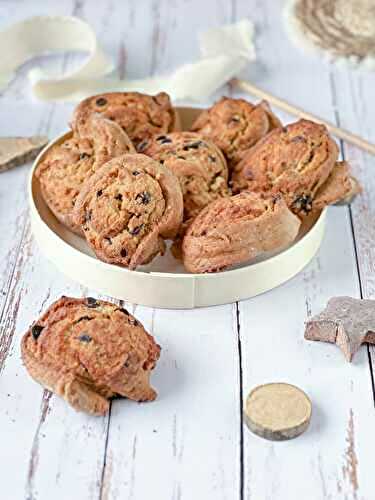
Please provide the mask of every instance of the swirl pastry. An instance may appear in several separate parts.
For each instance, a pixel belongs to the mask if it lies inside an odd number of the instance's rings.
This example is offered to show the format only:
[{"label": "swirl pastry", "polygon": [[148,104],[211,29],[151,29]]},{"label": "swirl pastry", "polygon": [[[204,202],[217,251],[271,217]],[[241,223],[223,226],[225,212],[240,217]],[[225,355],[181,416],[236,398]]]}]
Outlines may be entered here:
[{"label": "swirl pastry", "polygon": [[203,273],[220,271],[230,266],[251,260],[265,252],[280,250],[293,242],[297,235],[301,224],[299,218],[292,213],[281,196],[266,196],[245,191],[235,196],[217,200],[201,211],[188,228],[182,244],[183,261],[187,270],[193,273]]},{"label": "swirl pastry", "polygon": [[147,156],[140,154],[128,154],[117,158],[107,163],[93,176],[82,190],[77,200],[74,212],[75,222],[82,226],[87,242],[101,260],[133,269],[140,265],[150,262],[158,253],[163,254],[165,248],[164,239],[174,239],[182,221],[183,211],[183,198],[178,180],[170,170]]},{"label": "swirl pastry", "polygon": [[143,142],[138,146],[137,150],[158,161],[167,167],[178,177],[184,198],[184,221],[188,220],[194,217],[208,204],[218,198],[229,195],[228,184],[228,171],[225,159],[222,153],[215,144],[198,134],[190,132],[177,132],[165,135],[159,135]]},{"label": "swirl pastry", "polygon": [[21,343],[22,358],[27,370],[33,379],[45,387],[63,398],[75,409],[96,415],[103,415],[109,410],[109,398],[120,395],[136,401],[149,401],[155,399],[156,393],[149,385],[150,372],[155,366],[160,354],[160,348],[139,322],[123,308],[108,302],[96,300],[90,297],[84,299],[61,297],[31,326],[24,336]]},{"label": "swirl pastry", "polygon": [[323,184],[327,181],[336,163],[338,156],[338,147],[329,134],[325,126],[306,120],[300,120],[282,129],[278,129],[273,131],[245,154],[241,162],[237,165],[232,177],[232,186],[235,193],[244,189],[259,192],[273,194],[282,194],[289,208],[299,215],[305,215],[311,211],[314,198]]},{"label": "swirl pastry", "polygon": [[136,92],[115,92],[113,93],[106,93],[90,97],[82,101],[75,110],[72,121],[72,128],[79,130],[85,129],[88,120],[91,115],[95,113],[100,113],[106,118],[114,121],[120,125],[130,138],[135,145],[136,145],[155,134],[163,134],[180,129],[179,118],[177,112],[173,107],[170,101],[168,94],[162,92],[154,96],[151,96]]},{"label": "swirl pastry", "polygon": [[36,176],[39,180],[43,197],[51,210],[60,222],[76,233],[81,233],[80,228],[73,222],[72,214],[76,199],[83,185],[90,177],[95,172],[106,162],[122,154],[135,152],[134,147],[128,137],[118,125],[99,116],[92,116],[88,122],[86,129],[82,133],[74,131],[72,137],[59,144],[55,145],[47,151],[35,172]]},{"label": "swirl pastry", "polygon": [[223,152],[227,158],[229,167],[232,168],[240,161],[244,152],[255,144],[271,130],[282,127],[281,123],[271,110],[267,102],[263,101],[255,105],[243,99],[236,99],[223,97],[210,108],[202,112],[195,121],[191,129],[193,131],[198,132],[214,142]]}]

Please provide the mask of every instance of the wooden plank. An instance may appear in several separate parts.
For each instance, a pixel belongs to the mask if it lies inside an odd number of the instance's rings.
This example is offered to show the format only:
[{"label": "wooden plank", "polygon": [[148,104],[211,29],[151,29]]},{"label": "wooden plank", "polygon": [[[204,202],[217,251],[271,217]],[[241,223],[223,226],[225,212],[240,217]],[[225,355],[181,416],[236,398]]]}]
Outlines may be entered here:
[{"label": "wooden plank", "polygon": [[239,489],[239,478],[240,434],[237,345],[235,325],[231,306],[186,311],[153,311],[138,306],[136,310],[137,316],[153,334],[162,347],[161,358],[152,377],[152,382],[160,394],[154,403],[137,405],[127,401],[114,401],[112,405],[107,457],[103,486],[103,498],[147,498],[152,493],[157,498],[194,498],[227,499],[237,497]]},{"label": "wooden plank", "polygon": [[[155,310],[137,307],[136,314],[162,345],[162,355],[152,380],[159,393],[159,399],[151,404],[136,405],[122,401],[114,401],[112,406],[102,494],[103,498],[147,498],[151,493],[156,498],[193,498],[228,499],[238,495],[240,468],[240,402],[238,384],[238,355],[236,325],[233,321],[232,305],[192,311],[177,311]],[[150,12],[137,10],[132,18],[133,26],[138,26],[142,19],[154,19],[149,29],[143,29],[142,47],[149,47],[152,32],[150,73],[165,71],[197,56],[196,40],[198,31],[229,19],[230,11],[214,1],[200,5],[200,15],[192,17],[191,13],[197,6],[196,1],[175,4],[165,1],[152,4]],[[131,55],[134,51],[125,46],[124,52]],[[184,23],[188,15],[192,22]]]},{"label": "wooden plank", "polygon": [[[0,356],[1,384],[0,423],[2,430],[2,445],[0,453],[0,461],[2,472],[2,497],[7,498],[66,498],[73,489],[80,498],[90,499],[99,496],[108,423],[108,418],[96,419],[77,414],[62,401],[41,388],[30,379],[21,364],[19,345],[21,336],[31,321],[51,302],[62,294],[82,296],[83,290],[60,275],[55,270],[45,259],[32,241],[27,216],[27,199],[25,195],[26,173],[26,168],[7,173],[2,179],[9,178],[20,200],[18,206],[13,200],[16,196],[11,193],[4,199],[16,210],[8,212],[9,220],[1,219],[1,224],[12,226],[12,220],[21,219],[18,242],[19,252],[6,241],[2,240],[1,251],[9,247],[13,253],[9,268],[13,267],[6,285],[2,319],[0,324],[1,342]],[[22,128],[30,127],[32,132],[48,132],[53,136],[65,129],[72,105],[30,104],[30,97],[25,92],[25,76],[21,75],[3,95],[2,112],[7,116],[22,116]],[[58,8],[51,6],[54,13],[67,14],[78,7],[66,2]],[[45,6],[38,11],[28,10],[29,14],[48,13],[49,7]],[[10,118],[8,123],[20,133],[19,124]],[[60,58],[60,67],[69,66],[69,60]],[[35,108],[33,113],[24,113],[27,108]],[[38,4],[33,7],[38,10]]]},{"label": "wooden plank", "polygon": [[[360,289],[362,298],[369,299],[375,299],[375,235],[374,224],[375,206],[373,193],[375,186],[375,182],[373,174],[374,157],[350,145],[343,143],[342,146],[345,157],[350,164],[354,173],[362,183],[363,192],[351,206],[350,215],[355,239],[357,264],[360,277]],[[375,134],[373,124],[375,91],[372,80],[374,75],[354,71],[332,68],[332,75],[331,79],[336,118],[340,124],[347,127],[371,141],[375,142]],[[368,346],[372,370],[372,381],[374,400],[375,402],[375,393],[374,382],[375,350],[374,346]]]},{"label": "wooden plank", "polygon": [[[205,491],[210,493],[210,498],[230,498],[232,492],[238,490],[239,422],[239,392],[233,392],[238,377],[236,356],[237,340],[232,333],[232,306],[225,306],[206,317],[205,311],[187,313],[183,324],[176,321],[180,313],[158,312],[154,319],[156,328],[168,349],[155,380],[157,386],[159,373],[161,398],[158,403],[140,406],[123,401],[115,403],[112,411],[110,432],[108,436],[109,418],[97,419],[77,414],[59,399],[42,390],[28,378],[19,361],[19,333],[9,340],[2,378],[9,393],[3,408],[6,414],[0,413],[0,422],[4,422],[9,441],[0,462],[6,464],[3,491],[11,491],[15,498],[66,498],[67,492],[73,490],[80,498],[111,497],[128,492],[149,490],[149,485],[139,473],[130,489],[121,478],[117,486],[117,477],[135,477],[134,465],[126,464],[125,470],[116,465],[123,465],[123,450],[111,436],[118,431],[122,439],[132,440],[142,415],[147,425],[151,415],[161,428],[160,435],[156,432],[151,446],[139,437],[138,456],[134,463],[139,471],[148,455],[157,459],[158,468],[150,460],[144,475],[161,473],[155,492],[179,498],[182,493]],[[115,47],[121,72],[127,71],[140,76],[156,70],[161,61],[165,61],[162,44],[158,39],[158,30],[168,31],[173,25],[161,18],[156,4],[150,4],[149,14],[131,9],[125,16],[119,16],[118,10],[111,10],[111,4],[93,7],[81,2],[75,5],[75,13],[86,18],[103,38],[107,47]],[[5,332],[23,332],[29,323],[45,306],[62,293],[79,295],[84,291],[54,272],[53,267],[46,262],[34,245],[22,246],[28,258],[16,260],[17,271],[23,280],[12,280],[8,295],[15,298],[6,312]],[[139,67],[139,59],[127,59],[127,47],[123,42],[116,50],[120,28],[132,34],[129,40],[136,38],[137,51],[146,54],[151,41],[155,42],[153,52]],[[64,129],[71,108],[60,104],[47,121],[53,135]],[[171,434],[171,456],[169,467],[178,473],[175,483],[170,486],[168,471],[160,457],[165,434]],[[227,411],[217,418],[215,406],[209,406],[201,419],[201,407],[212,394],[229,402]],[[191,468],[192,458],[202,453],[202,430],[210,426],[211,431],[204,457],[206,464],[197,470]],[[185,338],[175,347],[180,356],[171,355],[165,332],[173,323],[175,339]],[[184,385],[191,386],[184,378],[185,368],[179,367],[187,356],[189,360],[189,378],[195,376],[195,382],[185,400]],[[165,374],[174,375],[178,368],[178,376],[183,376],[178,408],[174,404],[176,376],[172,379]],[[10,461],[7,456],[11,438],[18,434],[23,435],[23,446],[15,448]],[[195,394],[201,383],[196,370],[203,365],[201,376],[210,380],[201,395]],[[209,363],[211,342],[217,342],[222,335],[226,338]],[[21,480],[14,488],[11,471],[17,469]],[[150,30],[140,30],[146,18],[150,20]],[[233,380],[224,391],[220,388],[228,379]],[[214,321],[219,316],[223,327],[217,328]],[[152,317],[154,311],[145,309],[142,314]],[[154,24],[168,23],[168,30]],[[195,352],[200,346],[199,359],[195,359]],[[194,482],[197,476],[202,477],[198,484]],[[191,331],[197,332],[191,340]],[[31,238],[28,229],[26,239]],[[136,53],[134,46],[129,52]],[[28,426],[24,425],[27,414]],[[164,3],[164,12],[169,11]],[[170,390],[174,398],[167,395]],[[164,415],[169,419],[164,423]]]},{"label": "wooden plank", "polygon": [[[372,420],[371,380],[365,350],[360,351],[353,366],[345,364],[340,352],[332,346],[303,341],[303,321],[307,314],[318,312],[330,295],[343,293],[359,296],[349,213],[344,209],[330,209],[327,237],[319,256],[301,276],[279,289],[240,305],[241,361],[237,350],[236,310],[229,306],[193,311],[158,311],[136,307],[136,314],[161,342],[164,352],[152,379],[161,396],[156,403],[140,405],[125,401],[114,401],[110,418],[97,419],[77,414],[59,399],[42,390],[28,378],[19,358],[19,336],[46,305],[63,293],[77,296],[88,292],[61,277],[33,245],[25,218],[27,207],[20,190],[24,182],[24,170],[3,174],[12,189],[0,190],[0,229],[13,228],[0,242],[0,258],[11,249],[8,261],[0,259],[0,274],[6,296],[0,298],[2,344],[0,376],[0,422],[3,439],[0,453],[3,498],[65,498],[73,492],[79,498],[180,498],[330,498],[370,498],[374,487],[370,466],[371,457],[366,440]],[[257,21],[259,62],[249,69],[251,79],[331,120],[334,111],[329,90],[330,75],[321,63],[305,58],[287,42],[280,23],[280,11],[270,2],[196,2],[142,2],[142,9],[134,2],[61,2],[51,7],[40,1],[17,3],[23,7],[14,12],[12,2],[1,2],[0,17],[10,23],[9,13],[19,18],[52,10],[56,13],[72,12],[88,20],[117,60],[119,73],[137,77],[166,70],[197,56],[196,31],[245,15]],[[269,444],[244,431],[245,447],[241,450],[239,361],[243,367],[243,396],[256,383],[279,378],[300,385],[310,394],[316,406],[311,430],[294,442]],[[52,135],[64,130],[72,105],[53,106],[29,101],[23,74],[2,97],[2,112],[10,118],[1,123],[29,133],[50,131]],[[365,133],[373,129],[365,110],[368,100],[374,102],[369,79],[339,82],[340,111],[345,108],[348,129],[357,113],[357,126]],[[367,205],[363,221],[360,208],[353,208],[356,235],[361,234],[359,245],[360,270],[366,293],[372,294],[372,249],[371,214],[370,189],[365,195]],[[24,116],[25,107],[34,111],[19,124],[11,116]],[[371,160],[358,158],[358,169]],[[13,207],[9,217],[2,216],[6,207]],[[243,458],[243,492],[240,465]],[[346,106],[354,96],[355,107]],[[14,223],[19,216],[20,228]]]},{"label": "wooden plank", "polygon": [[[244,498],[309,499],[370,498],[375,487],[371,474],[370,451],[366,443],[367,431],[373,423],[371,379],[366,350],[362,348],[353,365],[347,364],[338,348],[324,344],[309,343],[303,339],[305,317],[320,311],[330,296],[344,294],[359,297],[359,287],[350,218],[347,208],[330,208],[326,236],[318,256],[303,273],[285,285],[269,293],[240,304],[239,312],[244,396],[257,384],[274,381],[292,382],[308,392],[314,404],[311,429],[293,442],[271,443],[251,435],[248,430],[244,429]],[[317,59],[309,58],[293,47],[287,39],[280,21],[281,7],[270,0],[259,5],[250,15],[257,21],[259,54],[264,66],[254,67],[251,76],[258,85],[324,117],[332,120],[334,113],[330,88],[330,69]],[[241,4],[237,15],[245,14],[245,7]]]}]

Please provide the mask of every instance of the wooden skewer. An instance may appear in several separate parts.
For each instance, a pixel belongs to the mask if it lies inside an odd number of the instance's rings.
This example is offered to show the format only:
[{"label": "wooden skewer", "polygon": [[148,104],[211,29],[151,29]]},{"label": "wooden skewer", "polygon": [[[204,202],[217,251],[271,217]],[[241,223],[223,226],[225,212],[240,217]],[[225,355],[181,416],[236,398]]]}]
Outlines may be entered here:
[{"label": "wooden skewer", "polygon": [[375,155],[375,145],[365,140],[359,136],[351,133],[344,129],[338,127],[318,117],[290,104],[289,103],[270,94],[262,90],[251,83],[250,82],[238,79],[233,79],[232,83],[239,88],[259,98],[267,100],[271,104],[289,113],[299,117],[324,124],[331,133],[339,138],[360,148],[374,155]]}]

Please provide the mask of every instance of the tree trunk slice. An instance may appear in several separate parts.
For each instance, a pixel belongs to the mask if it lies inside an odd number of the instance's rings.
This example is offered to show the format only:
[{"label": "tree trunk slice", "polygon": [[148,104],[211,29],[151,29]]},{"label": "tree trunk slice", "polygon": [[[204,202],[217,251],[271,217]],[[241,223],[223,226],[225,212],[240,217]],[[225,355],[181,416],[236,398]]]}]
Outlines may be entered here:
[{"label": "tree trunk slice", "polygon": [[33,137],[4,137],[0,138],[0,172],[4,171],[31,161],[37,156],[42,149],[48,142],[48,138],[43,136],[35,136]]},{"label": "tree trunk slice", "polygon": [[310,422],[312,409],[311,401],[305,393],[300,389],[292,385],[284,383],[268,383],[270,384],[261,385],[252,390],[247,398],[244,411],[245,422],[250,430],[259,436],[269,440],[278,441],[291,439],[303,433],[308,427]]}]

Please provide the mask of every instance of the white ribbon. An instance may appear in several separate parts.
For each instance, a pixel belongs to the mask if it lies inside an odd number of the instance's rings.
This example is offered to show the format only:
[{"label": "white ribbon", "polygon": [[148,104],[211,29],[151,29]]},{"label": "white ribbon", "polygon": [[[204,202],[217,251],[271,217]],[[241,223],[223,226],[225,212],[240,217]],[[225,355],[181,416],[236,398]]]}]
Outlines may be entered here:
[{"label": "white ribbon", "polygon": [[206,98],[245,68],[247,64],[255,59],[255,49],[253,44],[254,30],[253,25],[249,20],[245,19],[235,24],[211,29],[202,34],[200,38],[200,47],[201,57],[198,61],[180,66],[170,75],[134,80],[122,80],[106,77],[114,68],[112,61],[105,53],[98,42],[95,34],[88,24],[75,17],[51,16],[40,16],[31,18],[13,25],[0,33],[0,46],[3,50],[0,60],[0,91],[7,87],[15,75],[16,70],[25,62],[37,56],[54,53],[69,52],[88,52],[88,57],[81,67],[61,77],[55,75],[38,67],[32,69],[28,74],[33,92],[38,98],[45,100],[56,100],[77,101],[94,94],[107,91],[122,91],[135,90],[152,94],[162,91],[169,93],[173,100],[193,100],[198,101]]}]

